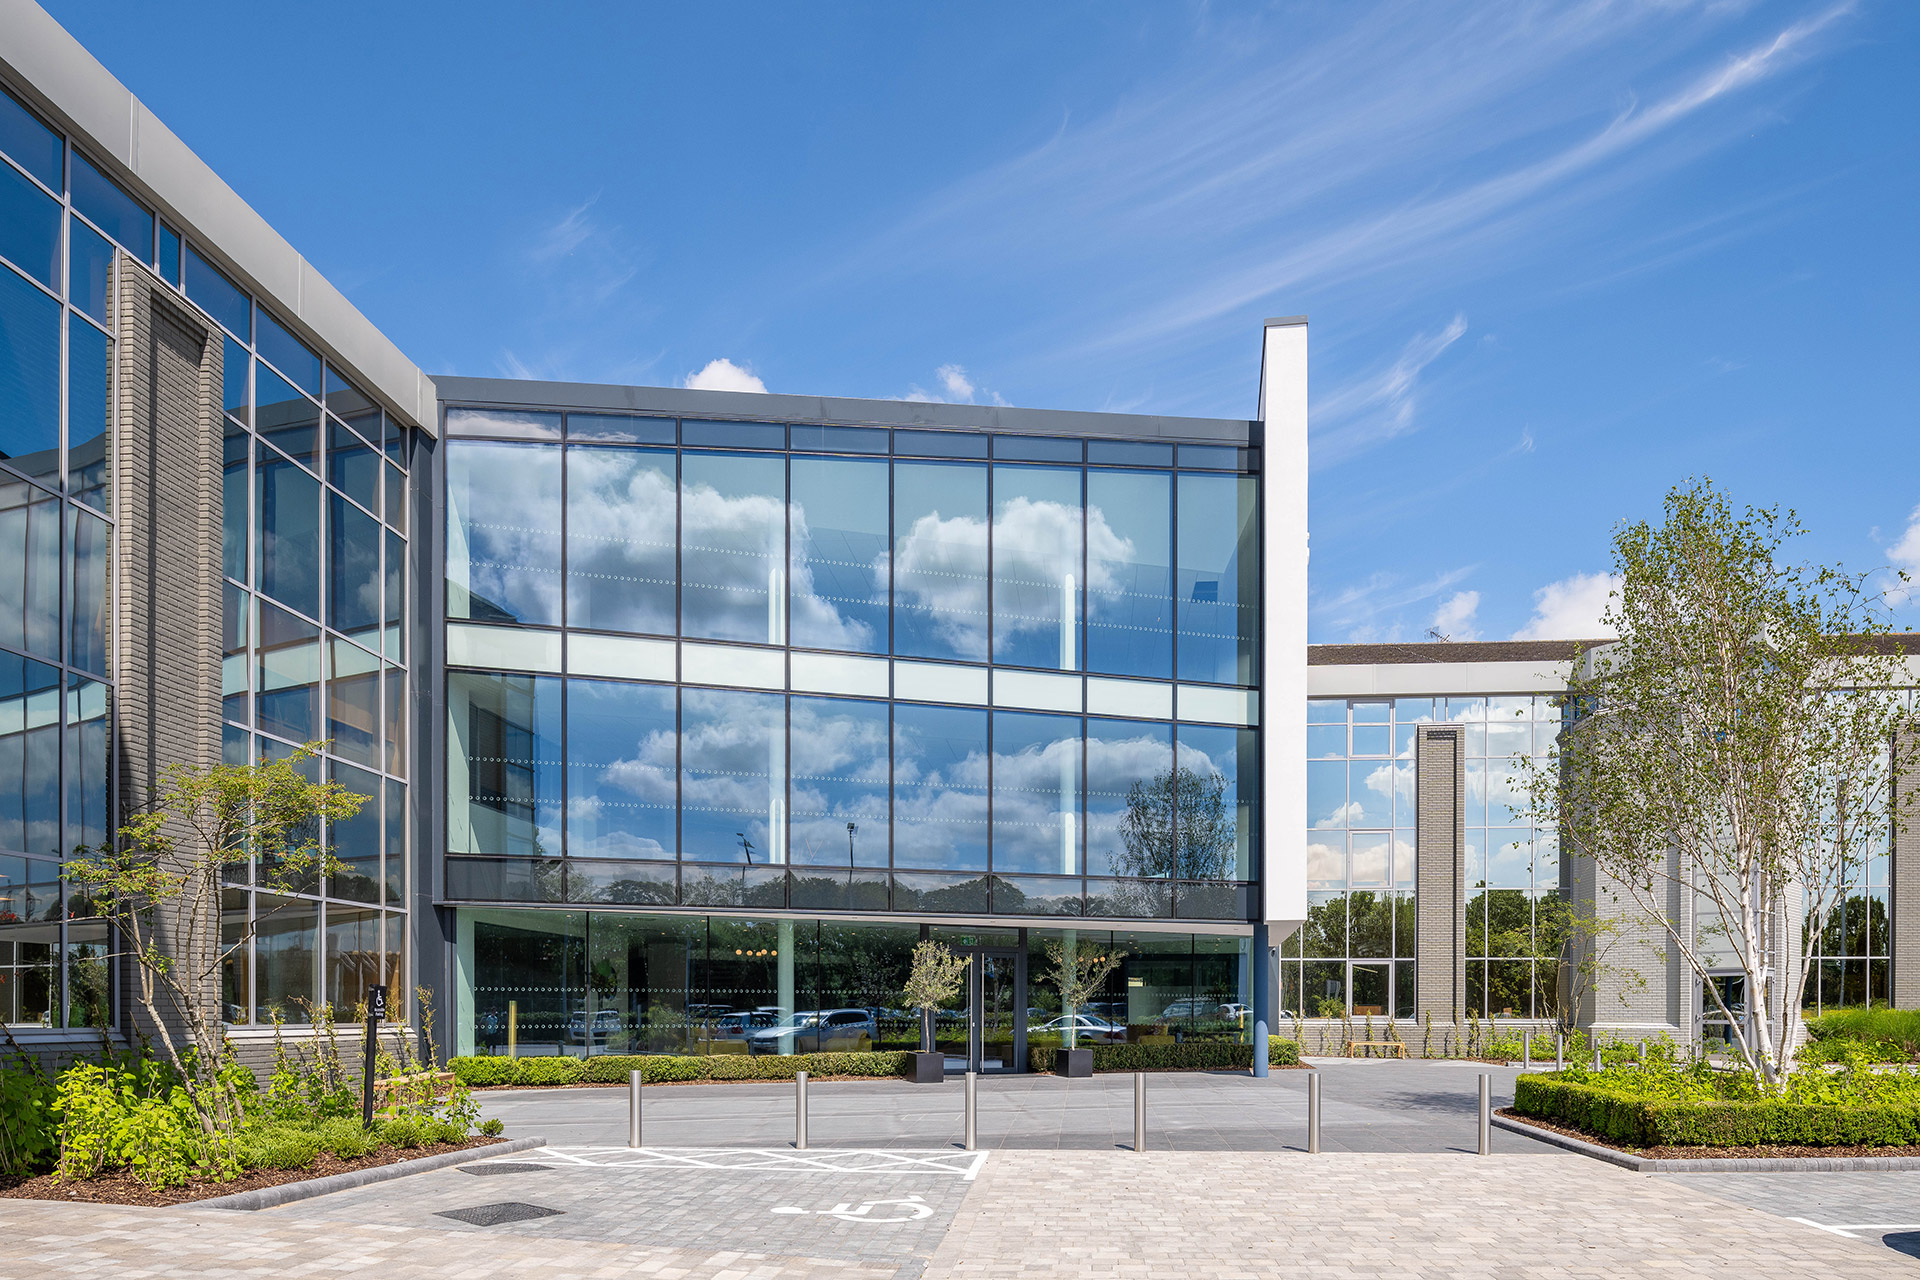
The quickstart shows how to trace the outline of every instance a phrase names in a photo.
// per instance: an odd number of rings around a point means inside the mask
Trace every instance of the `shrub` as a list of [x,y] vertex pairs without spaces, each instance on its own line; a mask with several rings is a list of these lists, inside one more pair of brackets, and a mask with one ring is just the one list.
[[[1094,1072],[1181,1071],[1251,1069],[1253,1062],[1253,1046],[1229,1041],[1196,1041],[1170,1045],[1117,1044],[1085,1046],[1092,1050]],[[1274,1037],[1269,1039],[1269,1066],[1292,1066],[1299,1064],[1299,1046],[1297,1042]],[[1029,1053],[1030,1069],[1043,1072],[1054,1070],[1054,1048],[1032,1048]]]
[[553,1056],[521,1059],[517,1083],[529,1086],[546,1086],[579,1083],[585,1077],[585,1064],[583,1060],[566,1056]]
[[1806,1021],[1812,1041],[1801,1050],[1797,1060],[1802,1063],[1824,1063],[1844,1060],[1846,1044],[1865,1045],[1876,1062],[1904,1062],[1920,1060],[1920,1010],[1899,1010],[1882,1008],[1834,1009]]
[[337,1117],[324,1122],[315,1130],[324,1148],[342,1160],[352,1160],[369,1154],[379,1146],[379,1136],[364,1127],[357,1117]]
[[1629,1146],[1887,1146],[1920,1144],[1920,1103],[1905,1101],[1845,1103],[1798,1101],[1785,1097],[1696,1100],[1652,1100],[1603,1083],[1585,1083],[1547,1075],[1522,1075],[1516,1084],[1515,1109],[1521,1115],[1547,1120]]
[[43,1170],[53,1157],[56,1147],[54,1108],[56,1096],[54,1083],[36,1061],[17,1054],[14,1063],[0,1066],[0,1175],[29,1175]]
[[259,1167],[278,1169],[295,1169],[308,1167],[316,1160],[323,1146],[320,1134],[314,1130],[290,1126],[278,1126],[259,1131],[248,1144],[249,1163]]
[[457,1080],[468,1086],[497,1085],[529,1086],[581,1082],[616,1084],[627,1082],[629,1071],[640,1068],[645,1083],[709,1080],[739,1081],[792,1079],[801,1069],[813,1076],[887,1077],[905,1075],[912,1069],[910,1052],[845,1052],[795,1055],[603,1055],[585,1059],[553,1057],[532,1058],[464,1057],[453,1059],[449,1065]]
[[504,1132],[504,1122],[497,1118],[489,1118],[479,1126],[480,1133],[487,1137],[496,1138],[501,1136]]

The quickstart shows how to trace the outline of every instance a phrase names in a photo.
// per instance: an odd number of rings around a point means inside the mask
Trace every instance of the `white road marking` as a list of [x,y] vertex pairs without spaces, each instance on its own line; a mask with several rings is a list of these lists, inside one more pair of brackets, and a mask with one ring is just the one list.
[[[889,1225],[928,1219],[933,1215],[934,1209],[915,1193],[906,1197],[895,1199],[880,1199],[860,1202],[857,1208],[850,1202],[842,1202],[831,1209],[813,1210],[790,1206],[776,1207],[770,1210],[773,1214],[830,1216],[845,1221],[879,1225]],[[883,1205],[903,1206],[908,1210],[905,1216],[883,1217],[871,1217],[872,1209]]]
[[1849,1238],[1858,1238],[1852,1233],[1862,1231],[1888,1232],[1895,1231],[1920,1231],[1920,1224],[1825,1224],[1802,1217],[1791,1217],[1789,1219],[1818,1229]]
[[645,1169],[678,1168],[730,1171],[826,1173],[928,1173],[954,1175],[968,1181],[975,1180],[989,1153],[957,1151],[911,1151],[876,1149],[835,1149],[803,1152],[787,1149],[624,1147],[544,1147],[535,1152],[516,1153],[516,1159],[552,1160],[562,1167],[613,1169]]

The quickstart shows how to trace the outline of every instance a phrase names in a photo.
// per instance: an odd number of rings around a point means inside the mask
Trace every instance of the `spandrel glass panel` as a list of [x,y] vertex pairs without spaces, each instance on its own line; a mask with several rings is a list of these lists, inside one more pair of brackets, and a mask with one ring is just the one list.
[[107,634],[108,586],[111,527],[106,520],[77,508],[69,508],[70,520],[68,538],[71,575],[69,586],[70,629],[68,659],[72,665],[99,674],[108,674]]
[[451,672],[447,678],[448,726],[448,852],[512,856],[557,857],[562,850],[562,681],[556,677]]
[[329,444],[327,470],[329,482],[369,512],[381,511],[380,492],[381,471],[384,465],[376,451],[345,425],[330,418],[327,423]]
[[290,461],[262,449],[256,471],[256,543],[258,550],[257,587],[265,594],[309,616],[318,616],[321,560],[320,511],[321,485],[313,476]]
[[1258,562],[1256,483],[1247,477],[1182,474],[1177,479],[1176,598],[1178,634],[1178,674],[1181,679],[1244,685],[1254,683],[1254,655],[1258,642],[1259,566]]
[[1169,474],[1095,471],[1087,473],[1087,669],[1134,676],[1167,677],[1172,673],[1172,480]]
[[780,450],[786,447],[785,427],[777,424],[724,421],[682,420],[680,441],[687,446]]
[[446,411],[446,428],[449,436],[465,436],[537,440],[559,440],[562,434],[562,416],[558,413],[502,409],[451,408]]
[[1177,860],[1175,801],[1181,786],[1175,771],[1171,725],[1089,719],[1086,731],[1086,870],[1091,874],[1165,878],[1174,874]]
[[384,497],[384,517],[388,525],[401,532],[406,532],[407,489],[405,473],[396,466],[389,464],[386,469],[386,481]]
[[1256,799],[1259,793],[1258,734],[1252,729],[1182,725],[1176,727],[1180,798],[1178,877],[1185,880],[1252,880],[1255,874],[1254,850],[1257,827]]
[[304,1026],[311,1021],[310,1010],[315,998],[319,904],[302,900],[262,894],[256,895],[256,929],[254,943],[261,1020]]
[[681,837],[683,856],[689,860],[769,866],[785,863],[785,703],[784,695],[688,688],[682,691],[681,752]]
[[1078,469],[996,466],[993,471],[993,661],[1004,664],[1070,670],[1079,668],[1082,561],[1082,472]]
[[254,428],[260,436],[310,467],[315,467],[320,412],[317,404],[305,397],[283,378],[263,364],[256,362],[254,369]]
[[59,202],[38,188],[10,167],[0,164],[0,254],[44,285],[57,291],[60,287],[59,255],[61,208]]
[[[60,856],[60,672],[57,668],[12,654],[0,653],[0,850],[54,857]],[[9,887],[0,883],[0,895]]]
[[795,452],[814,452],[886,454],[889,450],[889,432],[884,428],[873,428],[827,425],[796,425],[790,426],[790,449]]
[[294,336],[269,312],[263,308],[257,312],[255,343],[258,354],[268,360],[288,379],[309,395],[318,398],[322,393],[321,361],[304,343]]
[[803,647],[884,654],[888,643],[889,465],[883,460],[794,457],[791,463],[790,550],[791,644]]
[[1091,440],[1087,442],[1087,459],[1090,464],[1169,468],[1173,466],[1173,445],[1164,444]]
[[676,501],[675,456],[671,450],[577,447],[567,449],[567,625],[594,630],[674,635],[676,598]]
[[109,323],[109,303],[113,250],[108,241],[75,219],[70,225],[68,298],[71,303],[102,324]]
[[67,432],[69,485],[78,499],[104,512],[110,507],[108,449],[110,423],[112,351],[110,339],[99,330],[75,317],[69,319]]
[[895,704],[893,729],[894,777],[893,845],[895,866],[985,871],[988,858],[988,725],[985,711],[945,707]]
[[0,645],[58,661],[61,650],[60,502],[51,495],[24,482],[0,476]]
[[889,721],[886,703],[795,696],[791,701],[791,859],[794,864],[885,868],[889,863]]
[[1070,874],[1080,872],[1081,721],[1077,718],[1014,712],[993,713],[993,838],[992,865],[995,871]]
[[676,421],[670,418],[654,418],[607,414],[567,413],[566,418],[566,434],[569,441],[661,445],[672,446],[676,441]]
[[60,304],[13,272],[0,269],[0,458],[22,474],[57,485],[60,469]]
[[360,807],[352,816],[330,822],[328,834],[332,856],[344,865],[335,868],[328,878],[328,896],[375,904],[380,898],[380,866],[382,838],[380,779],[367,771],[334,761],[329,763],[331,777],[346,793],[361,798]]
[[[251,306],[249,298],[222,273],[210,264],[189,244],[187,248],[184,273],[184,289],[188,297],[199,305],[230,331],[245,341],[251,338]],[[233,370],[229,361],[228,372]]]
[[986,662],[988,655],[988,512],[986,467],[960,463],[897,463],[894,468],[893,566],[894,580],[894,652],[904,656]]
[[327,735],[334,753],[371,768],[381,767],[380,663],[378,659],[347,640],[328,638],[328,718]]
[[785,458],[760,455],[688,453],[682,455],[681,508],[682,635],[693,637],[777,644],[784,642],[784,596],[786,521]]
[[154,253],[154,217],[148,211],[80,154],[73,155],[71,199],[73,206],[109,236],[120,243],[138,261],[151,264]]
[[446,605],[448,617],[557,626],[561,620],[561,450],[553,446],[452,442],[447,447],[447,564]]
[[318,628],[264,601],[259,603],[256,683],[258,727],[263,731],[300,744],[320,737],[319,702],[321,658]]
[[567,681],[567,849],[570,858],[673,859],[677,853],[676,808],[677,747],[675,690],[668,686],[574,679]]
[[386,552],[384,566],[384,654],[391,661],[406,662],[404,642],[406,633],[405,616],[406,542],[390,531],[385,534]]
[[991,878],[991,911],[995,914],[1012,914],[1046,916],[1081,916],[1084,908],[1084,882],[1077,878],[1024,876],[1018,877],[1003,877],[997,875]]
[[328,493],[328,529],[329,533],[327,610],[329,625],[370,648],[378,648],[383,600],[380,557],[383,531],[375,519],[336,493]]
[[0,89],[0,149],[55,193],[63,191],[63,142],[59,135],[5,90]]

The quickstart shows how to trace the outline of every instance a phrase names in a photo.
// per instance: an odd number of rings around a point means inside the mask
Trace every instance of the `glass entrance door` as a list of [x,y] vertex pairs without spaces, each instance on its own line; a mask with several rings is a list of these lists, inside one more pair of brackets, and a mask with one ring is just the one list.
[[1022,1069],[1026,1026],[1020,958],[1018,951],[980,948],[973,952],[973,962],[969,967],[969,1038],[968,1069],[975,1071],[1010,1071]]

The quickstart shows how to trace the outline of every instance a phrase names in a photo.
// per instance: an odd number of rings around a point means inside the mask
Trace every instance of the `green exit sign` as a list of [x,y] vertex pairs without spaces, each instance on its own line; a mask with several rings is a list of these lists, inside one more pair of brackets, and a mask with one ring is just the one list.
[[970,947],[977,945],[977,938],[974,936],[961,936],[959,942],[961,946]]

